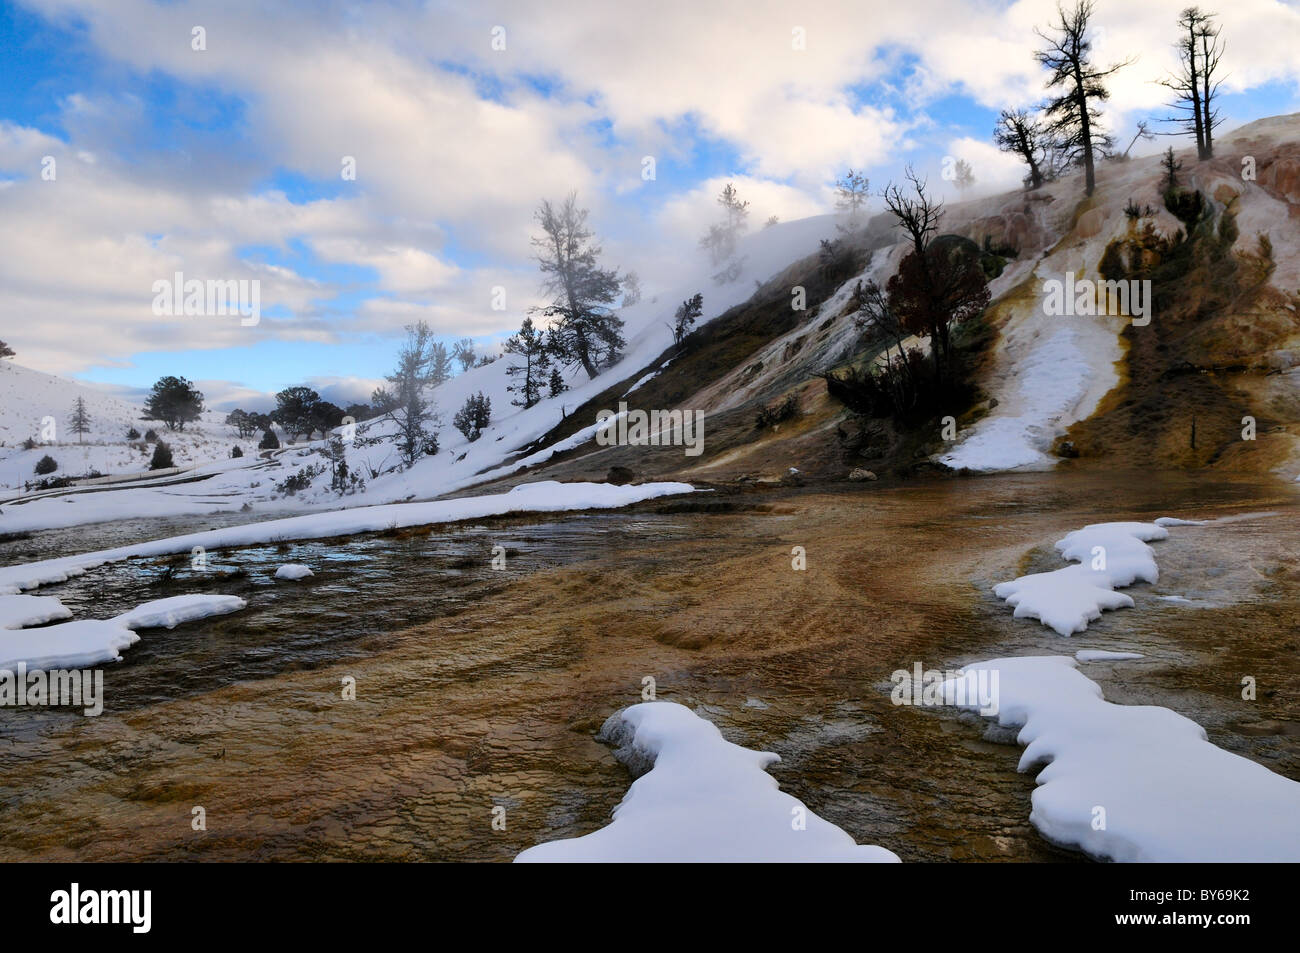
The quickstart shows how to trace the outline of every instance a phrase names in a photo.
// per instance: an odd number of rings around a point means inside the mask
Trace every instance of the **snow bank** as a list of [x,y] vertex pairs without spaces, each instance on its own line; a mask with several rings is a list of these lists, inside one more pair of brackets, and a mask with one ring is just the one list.
[[994,593],[1015,607],[1014,618],[1035,618],[1064,636],[1083,631],[1105,611],[1134,606],[1132,598],[1113,590],[1131,585],[1138,580],[1154,583],[1158,580],[1158,569],[1153,552],[1146,542],[1167,539],[1168,531],[1155,523],[1115,522],[1090,525],[1071,533],[1055,544],[1062,557],[1080,564],[1053,571],[1026,575],[994,586]]
[[691,484],[667,482],[619,486],[601,483],[564,483],[547,481],[519,485],[507,493],[424,502],[358,507],[222,528],[89,553],[0,568],[0,593],[10,593],[62,581],[109,562],[190,552],[195,545],[210,552],[225,547],[254,545],[291,540],[329,538],[417,525],[475,519],[515,512],[541,512],[613,508],[663,496],[694,492]]
[[59,599],[52,597],[43,597],[24,595],[0,595],[0,629],[20,629],[28,626],[41,625],[53,621],[71,618],[72,612],[63,605]]
[[315,575],[308,565],[291,563],[280,566],[274,574],[274,578],[278,579],[293,580],[298,580]]
[[238,611],[246,607],[247,602],[239,597],[228,595],[187,594],[153,601],[145,603],[118,617],[114,621],[127,628],[134,629],[166,627],[170,629],[179,624],[212,616]]
[[[1099,685],[1082,675],[1068,656],[1001,658],[968,666],[961,671],[997,670],[1000,693],[997,720],[1000,725],[1021,727],[1016,740],[1026,746],[1018,765],[1021,772],[1043,763],[1032,798],[1031,822],[1050,841],[1080,849],[1096,858],[1130,862],[1225,862],[1300,861],[1300,784],[1209,743],[1202,726],[1164,707],[1116,705],[1105,701]],[[953,703],[956,680],[944,683],[945,697]]]
[[653,768],[633,783],[607,827],[586,836],[541,844],[518,854],[516,862],[698,862],[825,861],[898,862],[897,856],[882,847],[857,845],[845,831],[819,818],[794,797],[783,793],[764,767],[780,759],[776,754],[750,750],[725,741],[715,726],[683,706],[663,701],[633,705],[610,719],[601,733],[625,744],[624,756],[652,760]]

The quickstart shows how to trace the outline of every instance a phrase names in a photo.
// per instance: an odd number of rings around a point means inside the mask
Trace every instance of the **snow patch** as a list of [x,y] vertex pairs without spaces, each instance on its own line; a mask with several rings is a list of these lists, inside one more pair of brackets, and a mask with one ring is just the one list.
[[314,572],[307,566],[303,564],[296,564],[293,563],[280,566],[274,574],[274,578],[288,580],[298,580],[313,576]]
[[170,629],[179,624],[212,616],[238,611],[246,607],[247,602],[239,597],[227,595],[188,594],[147,602],[117,617],[114,621],[127,628],[134,629],[159,628],[164,627]]
[[[1020,728],[1016,741],[1026,746],[1018,766],[1022,772],[1043,763],[1032,798],[1031,822],[1050,841],[1081,850],[1094,857],[1124,862],[1300,862],[1300,785],[1254,762],[1212,745],[1200,725],[1169,709],[1155,706],[1122,706],[1105,701],[1100,687],[1077,670],[1075,661],[1066,655],[996,659],[964,667],[963,672],[985,669],[999,672],[999,725]],[[947,699],[954,701],[955,681],[943,684]]]
[[[857,844],[845,831],[813,814],[800,801],[780,791],[777,782],[763,769],[780,759],[775,753],[753,751],[725,741],[716,727],[678,703],[650,702],[633,705],[608,720],[601,734],[621,745],[620,759],[650,761],[654,767],[634,781],[607,827],[586,836],[541,844],[518,854],[516,862],[702,862],[825,861],[898,862],[897,856],[884,848]],[[798,829],[801,817],[807,829]]]
[[994,593],[1015,608],[1014,618],[1035,618],[1064,636],[1084,631],[1090,622],[1099,619],[1102,611],[1134,607],[1133,599],[1114,590],[1129,586],[1139,580],[1155,584],[1159,575],[1153,552],[1146,542],[1167,539],[1168,531],[1154,523],[1114,522],[1089,525],[1071,533],[1055,544],[1062,557],[1080,564],[1053,571],[1026,575],[994,586]]

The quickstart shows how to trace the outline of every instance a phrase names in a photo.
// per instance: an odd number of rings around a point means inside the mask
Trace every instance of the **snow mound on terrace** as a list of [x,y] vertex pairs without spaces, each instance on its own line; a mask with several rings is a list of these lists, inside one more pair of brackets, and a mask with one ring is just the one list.
[[[1300,784],[1210,743],[1202,726],[1164,707],[1117,705],[1104,700],[1100,687],[1077,670],[1075,661],[1067,656],[999,658],[966,666],[962,672],[996,671],[999,685],[998,725],[1021,727],[1016,740],[1026,746],[1018,764],[1021,772],[1045,763],[1032,796],[1031,822],[1050,841],[1079,849],[1096,858],[1127,862],[1300,862]],[[943,685],[950,704],[955,702],[956,679]]]
[[777,782],[763,769],[780,759],[776,754],[750,750],[726,741],[715,726],[683,706],[665,701],[633,705],[609,719],[601,733],[625,747],[625,756],[653,762],[653,768],[634,781],[607,827],[586,836],[542,844],[519,853],[516,862],[813,862],[898,862],[897,856],[881,847],[856,844],[846,832],[809,811],[800,801],[780,791]]

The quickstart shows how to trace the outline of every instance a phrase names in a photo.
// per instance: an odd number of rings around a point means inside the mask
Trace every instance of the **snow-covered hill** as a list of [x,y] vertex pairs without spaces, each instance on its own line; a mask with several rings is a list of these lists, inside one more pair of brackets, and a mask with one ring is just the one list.
[[[754,317],[781,325],[721,368],[716,361],[690,373],[654,363],[673,344],[670,323],[679,304],[699,291],[704,297],[702,328],[738,304],[753,305],[756,288],[783,273],[810,276],[821,239],[837,237],[834,216],[821,216],[764,228],[742,239],[738,250],[743,264],[735,281],[719,286],[710,276],[719,269],[701,256],[683,263],[676,287],[621,310],[627,346],[620,362],[590,381],[580,369],[567,372],[568,391],[525,410],[511,405],[509,357],[469,370],[437,387],[434,394],[442,419],[439,452],[402,469],[391,443],[349,448],[349,466],[367,481],[364,490],[341,497],[330,489],[321,443],[287,447],[269,460],[259,459],[247,440],[244,460],[228,459],[235,436],[215,413],[180,434],[166,434],[180,467],[199,466],[187,482],[56,494],[6,507],[0,532],[135,516],[253,510],[262,514],[436,498],[510,476],[527,465],[533,480],[555,451],[592,446],[597,396],[613,412],[620,397],[654,391],[659,372],[674,378],[672,405],[722,415],[800,388],[843,361],[861,339],[849,299],[858,279],[887,280],[905,249],[890,218],[878,213],[861,237],[859,271],[837,282],[792,323],[790,307],[769,295]],[[1180,224],[1161,206],[1157,156],[1101,165],[1096,195],[1085,201],[1078,173],[1031,193],[1017,191],[947,206],[940,231],[1019,250],[989,287],[994,299],[986,320],[995,333],[981,383],[990,400],[938,457],[952,466],[986,470],[1054,467],[1054,445],[1071,426],[1094,419],[1108,396],[1131,384],[1125,372],[1127,320],[1118,316],[1052,317],[1042,307],[1043,282],[1070,272],[1093,277],[1106,244],[1134,228],[1123,210],[1128,201],[1153,206],[1153,227],[1172,234]],[[1220,156],[1210,163],[1187,162],[1187,180],[1221,211],[1230,208],[1240,227],[1234,250],[1247,255],[1263,232],[1272,238],[1271,295],[1255,323],[1269,332],[1229,338],[1229,360],[1271,370],[1241,384],[1278,421],[1250,449],[1267,446],[1248,467],[1295,473],[1300,462],[1300,390],[1295,291],[1300,285],[1300,240],[1293,226],[1300,197],[1300,115],[1263,120],[1220,138]],[[147,466],[147,452],[128,446],[124,434],[131,425],[143,430],[139,408],[95,389],[9,364],[0,370],[0,486],[21,487],[45,451],[59,459],[60,474],[136,472]],[[731,444],[712,442],[707,457],[671,464],[675,478],[706,479],[726,474],[718,465],[758,459],[752,447],[799,437],[797,428],[766,441],[735,431]],[[481,392],[491,400],[492,422],[472,444],[451,427],[451,418],[469,396]],[[66,419],[77,396],[85,397],[93,424],[83,447],[67,439]],[[815,431],[829,436],[846,411],[817,390]],[[56,447],[25,451],[15,445],[38,433],[44,416],[55,417],[60,437]],[[313,467],[310,486],[291,495],[281,486],[286,477]],[[581,407],[582,413],[550,447],[536,444]],[[1256,159],[1258,180],[1240,177],[1241,153]],[[379,421],[362,427],[364,435],[383,435],[389,426]],[[802,448],[779,466],[802,468]],[[607,454],[583,478],[610,465]]]
[[[184,468],[227,458],[237,442],[247,454],[254,444],[237,439],[223,423],[225,413],[209,412],[182,431],[170,432],[159,422],[142,421],[143,408],[96,387],[3,361],[0,365],[0,489],[21,489],[25,482],[35,480],[35,464],[47,454],[55,459],[59,467],[52,476],[79,476],[95,471],[107,475],[147,470],[154,448],[126,439],[131,427],[141,434],[153,427],[172,449],[175,465]],[[89,432],[77,436],[67,422],[78,397],[84,400],[89,419]],[[30,438],[42,446],[26,451],[21,445]],[[53,427],[53,440],[45,439]]]

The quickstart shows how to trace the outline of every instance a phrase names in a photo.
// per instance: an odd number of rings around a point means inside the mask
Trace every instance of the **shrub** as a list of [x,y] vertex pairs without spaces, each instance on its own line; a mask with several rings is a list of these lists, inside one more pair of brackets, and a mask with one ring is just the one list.
[[58,467],[58,463],[48,454],[42,457],[35,466],[35,473],[38,475],[45,475],[54,472]]
[[156,431],[152,429],[148,429],[145,434],[144,438],[146,442],[151,443],[157,442],[158,438]]
[[131,427],[126,434],[126,438],[128,441],[139,440],[141,436],[137,428]]
[[150,470],[155,470],[172,468],[174,465],[172,453],[169,446],[164,441],[157,441],[149,467]]
[[276,485],[277,491],[282,494],[291,496],[300,491],[308,489],[316,477],[325,471],[325,465],[311,464],[298,469]]
[[243,456],[243,452],[241,448],[236,444],[232,449],[231,454],[231,458],[240,458]]
[[273,430],[267,429],[264,433],[262,438],[258,445],[258,449],[264,450],[280,448],[280,443]]
[[490,400],[480,392],[469,397],[462,408],[456,414],[453,419],[454,426],[463,433],[470,442],[477,440],[481,435],[483,430],[489,425],[491,415]]
[[23,441],[21,446],[25,450],[32,450],[37,448],[38,444],[33,438],[29,437]]

